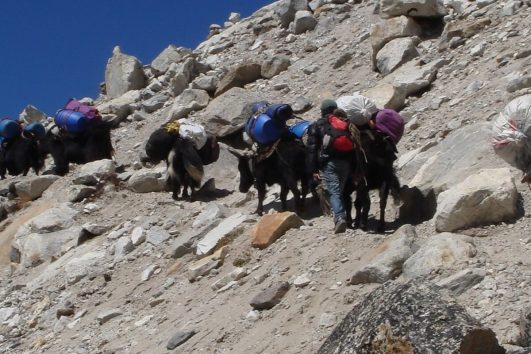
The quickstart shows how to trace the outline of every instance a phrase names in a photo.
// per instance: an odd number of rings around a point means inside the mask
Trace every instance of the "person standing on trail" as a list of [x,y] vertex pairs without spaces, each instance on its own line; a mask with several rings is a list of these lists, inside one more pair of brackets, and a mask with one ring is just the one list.
[[307,165],[315,181],[322,181],[326,197],[333,213],[335,233],[342,233],[346,231],[347,226],[347,218],[343,195],[343,191],[348,180],[352,174],[352,162],[355,151],[359,146],[359,132],[355,126],[348,121],[346,113],[342,110],[338,109],[335,101],[327,99],[321,103],[321,118],[309,126],[308,131],[307,156]]

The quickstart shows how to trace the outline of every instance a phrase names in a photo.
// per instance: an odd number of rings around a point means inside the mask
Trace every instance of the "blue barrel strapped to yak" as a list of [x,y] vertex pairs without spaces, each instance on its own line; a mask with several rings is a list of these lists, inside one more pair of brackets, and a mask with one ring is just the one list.
[[20,122],[15,118],[5,117],[0,119],[0,136],[3,140],[7,140],[12,139],[20,135],[22,128]]
[[69,133],[77,134],[83,132],[91,122],[92,120],[101,118],[97,109],[93,106],[85,104],[71,98],[66,104],[64,108],[57,111],[54,120],[55,124],[61,129]]
[[286,121],[293,117],[293,111],[290,105],[286,104],[274,104],[270,105],[266,102],[258,102],[253,104],[251,117],[247,121],[245,128],[246,133],[252,138],[252,140],[262,145],[268,145],[273,143],[279,139],[286,130]]

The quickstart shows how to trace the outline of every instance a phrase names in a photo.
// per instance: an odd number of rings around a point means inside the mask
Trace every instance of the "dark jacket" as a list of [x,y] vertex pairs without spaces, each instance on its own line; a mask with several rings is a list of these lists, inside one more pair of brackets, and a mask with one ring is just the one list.
[[338,152],[332,153],[328,153],[323,150],[323,139],[325,135],[325,127],[329,124],[327,116],[326,117],[322,117],[308,127],[307,155],[307,168],[309,173],[317,173],[322,168],[325,163],[331,159],[347,159],[351,160],[355,157],[353,152],[345,153]]

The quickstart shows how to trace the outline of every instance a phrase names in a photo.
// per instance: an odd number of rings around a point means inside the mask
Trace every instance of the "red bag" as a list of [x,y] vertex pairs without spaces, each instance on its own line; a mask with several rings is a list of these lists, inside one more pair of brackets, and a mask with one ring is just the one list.
[[341,119],[332,115],[328,116],[328,122],[331,129],[328,129],[327,133],[331,138],[328,148],[330,152],[334,151],[344,153],[350,152],[354,150],[355,146],[350,134],[348,122]]

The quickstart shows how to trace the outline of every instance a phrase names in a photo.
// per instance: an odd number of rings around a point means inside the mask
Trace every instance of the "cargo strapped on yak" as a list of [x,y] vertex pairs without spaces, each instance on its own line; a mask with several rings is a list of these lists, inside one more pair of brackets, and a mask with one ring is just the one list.
[[247,121],[245,127],[246,134],[255,142],[262,145],[268,145],[273,143],[279,139],[287,128],[286,123],[293,115],[293,111],[290,105],[286,104],[275,104],[269,105],[269,103],[264,101],[253,103],[251,115]]

